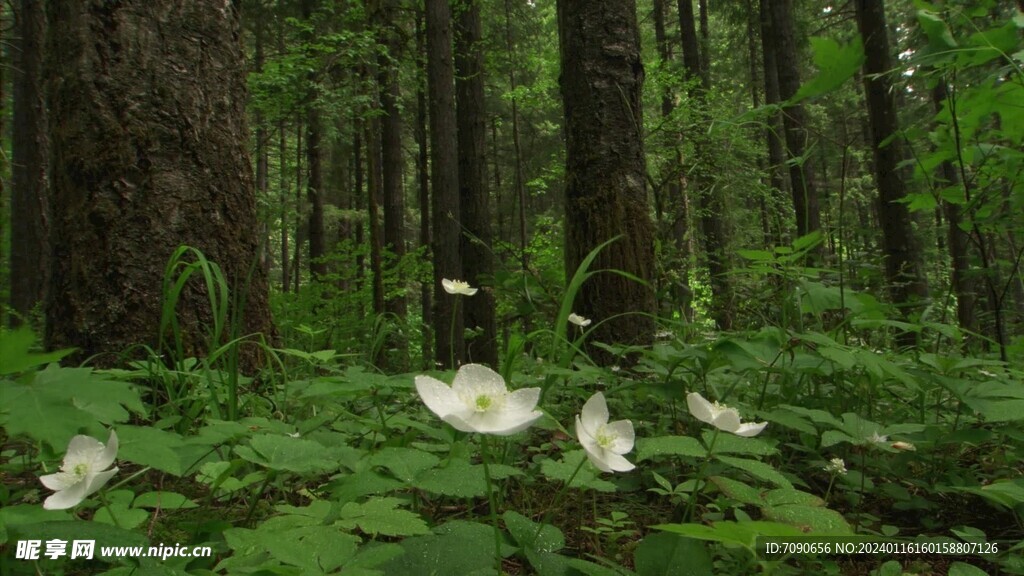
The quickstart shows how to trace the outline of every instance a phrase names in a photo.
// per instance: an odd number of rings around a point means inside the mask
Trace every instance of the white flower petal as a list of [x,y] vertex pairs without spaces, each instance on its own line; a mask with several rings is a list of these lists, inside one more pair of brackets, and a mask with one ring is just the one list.
[[635,432],[631,421],[627,420],[619,420],[606,425],[605,432],[614,436],[614,440],[608,449],[617,454],[624,454],[630,452],[633,448],[635,440]]
[[[442,419],[456,429],[463,432],[480,432],[471,422],[463,418],[466,414],[449,414],[442,417]],[[468,414],[471,418],[473,414]]]
[[577,415],[575,428],[577,437],[581,444],[589,454],[589,453],[600,450],[596,439],[586,428],[582,423],[579,415]]
[[745,423],[740,425],[734,432],[736,435],[746,437],[752,437],[758,435],[767,426],[767,422],[763,422],[759,423]]
[[719,413],[712,423],[716,427],[723,431],[730,432],[734,432],[740,428],[741,422],[740,417],[737,410],[729,408]]
[[598,447],[596,450],[586,450],[586,454],[589,461],[602,472],[613,472],[612,468],[605,462],[605,451],[604,451]]
[[483,364],[466,364],[459,369],[453,381],[451,388],[457,396],[469,395],[475,397],[481,394],[499,394],[503,395],[507,393],[507,388],[502,376]]
[[72,459],[83,462],[91,462],[104,450],[104,445],[94,438],[84,435],[76,435],[70,440],[65,457],[65,463]]
[[441,283],[444,290],[449,294],[455,294],[456,290],[455,286],[452,280],[446,279],[442,279]]
[[714,412],[713,405],[704,398],[698,393],[692,392],[687,395],[687,405],[690,412],[694,417],[703,422],[710,424],[714,424]]
[[104,470],[111,466],[115,460],[119,445],[115,431],[111,429],[108,440],[102,451],[96,457],[93,461],[94,470]]
[[86,495],[86,483],[83,481],[75,484],[66,489],[55,492],[44,501],[44,509],[51,510],[60,510],[72,508],[82,502]]
[[105,485],[119,470],[116,466],[112,469],[94,474],[87,478],[85,484],[84,496],[87,496],[97,491]]
[[463,406],[457,395],[448,385],[432,377],[419,375],[414,378],[417,391],[426,406],[437,415],[443,419],[454,411]]
[[535,387],[520,389],[513,391],[507,396],[506,403],[506,409],[522,414],[533,413],[539,400],[541,392],[540,388]]
[[601,392],[597,392],[589,398],[582,408],[580,417],[583,426],[588,432],[592,436],[596,435],[600,427],[608,422],[609,414],[605,398]]
[[41,476],[39,479],[46,488],[56,491],[65,490],[73,485],[79,480],[75,475],[63,472],[57,472],[57,473]]
[[607,466],[611,471],[620,472],[627,472],[634,469],[635,465],[629,462],[624,456],[606,451],[605,452],[605,461]]

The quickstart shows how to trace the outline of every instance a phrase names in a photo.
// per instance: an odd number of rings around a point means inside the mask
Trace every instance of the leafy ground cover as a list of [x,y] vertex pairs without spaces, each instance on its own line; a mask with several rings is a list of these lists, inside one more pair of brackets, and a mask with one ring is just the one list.
[[[899,353],[872,348],[869,329],[859,333],[775,327],[683,339],[683,327],[666,325],[654,346],[638,350],[606,346],[624,359],[621,366],[595,367],[583,351],[591,324],[563,307],[560,327],[537,332],[532,350],[508,355],[499,375],[483,367],[463,367],[459,373],[384,373],[333,351],[267,348],[273,368],[253,380],[227,373],[207,359],[137,362],[119,371],[57,365],[64,352],[36,353],[31,331],[8,331],[0,339],[3,444],[0,534],[3,573],[16,574],[515,574],[958,574],[1023,574],[1024,540],[1024,389],[1021,370],[994,360],[923,350]],[[877,546],[871,554],[809,553],[768,556],[765,537],[855,543],[854,535]],[[210,557],[100,558],[100,546],[211,546]],[[801,312],[822,319],[833,308],[830,288],[808,281],[796,292]],[[98,554],[91,560],[46,557],[47,541],[95,539]],[[853,294],[852,323],[878,327],[889,321],[866,310],[868,298]],[[38,560],[19,559],[18,542],[43,541]]]

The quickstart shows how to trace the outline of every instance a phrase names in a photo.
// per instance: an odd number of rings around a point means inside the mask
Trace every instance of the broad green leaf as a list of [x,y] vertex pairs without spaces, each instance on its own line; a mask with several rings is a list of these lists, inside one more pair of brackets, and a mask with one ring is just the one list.
[[193,501],[184,495],[178,493],[165,491],[146,492],[136,498],[131,505],[135,508],[154,508],[158,509],[171,510],[191,508],[195,508],[198,506]]
[[954,562],[950,567],[947,576],[988,576],[988,573],[978,568],[962,562]]
[[644,538],[636,548],[634,563],[638,576],[709,576],[714,574],[712,562],[704,544],[698,540],[667,532],[651,534]]
[[356,526],[364,533],[374,536],[378,535],[391,536],[412,536],[430,533],[427,523],[418,515],[410,511],[397,508],[403,502],[396,498],[372,498],[360,504],[352,502],[344,504],[341,509],[338,525],[350,530]]
[[650,438],[641,438],[636,441],[636,455],[637,462],[663,457],[684,456],[698,458],[706,457],[707,452],[697,439],[686,436],[661,436]]
[[407,484],[370,470],[365,470],[333,480],[328,487],[333,499],[338,502],[342,503],[354,501],[363,496],[374,494],[384,494],[388,492],[399,490],[407,486]]
[[209,449],[200,445],[186,446],[181,436],[176,433],[154,428],[122,425],[117,428],[119,443],[118,458],[126,460],[178,476],[184,474],[186,470],[196,464],[196,460],[209,453]]
[[833,510],[818,506],[809,506],[793,504],[777,506],[767,506],[762,509],[765,519],[782,522],[800,527],[801,531],[808,533],[828,535],[843,534],[853,534],[852,529],[842,515]]
[[65,520],[71,516],[69,511],[46,510],[41,505],[17,504],[0,507],[0,544],[6,544],[8,540],[8,532],[17,526],[47,522],[53,522]]
[[805,534],[796,527],[786,524],[775,522],[757,521],[743,522],[721,521],[708,526],[701,524],[667,524],[650,526],[651,528],[702,540],[713,541],[745,547],[753,553],[756,546],[756,537],[761,536],[799,536]]
[[413,448],[395,447],[386,447],[366,458],[371,465],[385,467],[397,478],[406,483],[411,483],[424,471],[434,467],[440,462],[440,458],[427,452]]
[[505,512],[502,517],[509,533],[520,547],[545,552],[557,552],[565,547],[565,540],[561,531],[555,526],[548,524],[543,524],[543,529],[540,528],[541,524],[533,521],[518,512],[509,510]]
[[[772,455],[778,452],[770,443],[759,438],[751,437],[743,437],[725,433],[718,433],[717,437],[714,441],[713,450],[715,454],[725,453],[764,456]],[[703,434],[704,440],[706,445],[710,445],[711,439],[715,432],[707,429]]]
[[31,351],[35,344],[36,337],[29,327],[22,327],[14,330],[0,329],[0,375],[14,374],[26,371],[31,368],[59,361],[75,349],[65,349],[52,352],[40,353]]
[[267,552],[274,558],[283,563],[317,573],[331,572],[354,557],[359,541],[357,537],[339,531],[337,527],[319,525],[301,526],[286,530],[270,529],[266,523],[255,530],[233,528],[225,531],[224,536],[229,546],[241,556],[249,556]]
[[264,434],[252,437],[248,446],[237,446],[234,451],[244,459],[273,470],[280,470],[306,474],[319,473],[334,470],[339,466],[339,460],[332,450],[318,443],[300,438],[293,438],[287,435]]
[[714,476],[707,479],[712,483],[716,485],[724,494],[737,501],[746,504],[758,505],[762,503],[762,491],[743,482],[726,477],[718,476]]
[[760,461],[726,456],[720,456],[716,455],[715,458],[728,465],[744,471],[761,480],[772,483],[784,488],[792,488],[791,483],[780,473],[773,467]]
[[841,45],[833,39],[824,37],[815,37],[810,39],[813,53],[813,60],[820,73],[815,78],[803,84],[789,103],[796,103],[805,99],[819,96],[835,90],[855,75],[862,65],[864,60],[863,46],[858,35],[852,42],[846,45]]
[[418,536],[406,538],[398,544],[406,551],[404,555],[397,557],[382,565],[386,574],[404,575],[457,576],[478,575],[494,575],[495,543],[493,527],[484,524],[456,520],[434,528],[432,535]]

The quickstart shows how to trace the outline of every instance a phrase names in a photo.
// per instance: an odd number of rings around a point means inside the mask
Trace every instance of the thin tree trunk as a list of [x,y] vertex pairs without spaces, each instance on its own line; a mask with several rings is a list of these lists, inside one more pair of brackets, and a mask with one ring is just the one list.
[[[387,48],[387,54],[381,54],[378,58],[378,80],[381,90],[380,98],[382,111],[381,128],[383,175],[382,181],[384,226],[383,237],[384,247],[393,257],[391,266],[398,267],[406,255],[405,225],[405,201],[403,188],[404,156],[402,149],[402,120],[400,114],[400,103],[401,97],[398,65],[400,60],[401,40],[397,20],[397,0],[382,0],[382,22],[380,43]],[[403,279],[397,278],[399,285],[389,290],[385,303],[385,311],[403,319],[407,316],[407,303]],[[404,348],[403,342],[393,342],[397,346]]]
[[[306,98],[306,150],[308,175],[306,185],[307,198],[310,204],[310,211],[308,220],[309,266],[312,279],[317,282],[327,273],[327,266],[325,261],[326,251],[326,244],[324,224],[324,200],[321,141],[323,129],[316,95],[317,71],[313,70],[308,75],[309,85]],[[303,0],[301,7],[303,16],[308,26],[313,27],[313,9],[315,0]]]
[[473,297],[464,299],[464,321],[467,328],[480,331],[467,344],[466,356],[468,361],[487,364],[497,369],[498,353],[493,285],[492,236],[490,218],[490,197],[487,185],[486,165],[486,115],[484,99],[484,71],[479,0],[469,0],[460,7],[456,20],[456,46],[455,55],[458,138],[459,196],[464,229],[461,238],[462,263],[465,279],[481,289]]
[[[523,172],[519,114],[517,100],[513,95],[510,102],[514,159],[514,184],[515,196],[518,207],[518,231],[520,247],[520,265],[524,271],[529,268],[529,264],[526,217],[527,204],[525,185],[525,177]],[[512,36],[511,13],[511,0],[504,0],[505,20],[505,36],[509,70],[509,83],[510,91],[514,93],[517,87],[517,82],[515,72],[518,60]]]
[[[857,19],[865,50],[864,82],[871,132],[876,182],[879,190],[878,211],[881,225],[885,257],[885,269],[893,301],[906,319],[912,319],[912,313],[920,307],[928,297],[928,287],[923,271],[920,247],[914,235],[912,219],[904,199],[906,195],[905,186],[900,173],[900,164],[904,159],[893,86],[890,80],[892,65],[884,9],[883,0],[855,0]],[[916,331],[903,331],[898,336],[898,342],[905,347],[917,343]]]
[[[417,145],[416,167],[420,215],[419,230],[419,245],[429,251],[431,249],[430,206],[427,133],[427,110],[426,95],[422,87],[424,83],[419,81],[416,96],[416,118],[414,134]],[[433,369],[433,347],[432,330],[433,326],[432,293],[432,282],[421,282],[420,300],[423,332],[422,348],[423,364],[424,369]],[[425,78],[427,73],[424,51],[425,35],[422,10],[416,10],[416,63],[421,78]]]
[[432,201],[432,219],[434,275],[434,326],[436,357],[446,368],[453,368],[462,363],[464,356],[464,338],[461,306],[456,306],[456,296],[445,293],[441,283],[443,279],[462,279],[463,273],[460,252],[460,232],[461,214],[459,200],[457,140],[454,93],[454,68],[452,59],[451,16],[448,0],[425,0],[427,62],[430,121],[430,142],[433,196]]

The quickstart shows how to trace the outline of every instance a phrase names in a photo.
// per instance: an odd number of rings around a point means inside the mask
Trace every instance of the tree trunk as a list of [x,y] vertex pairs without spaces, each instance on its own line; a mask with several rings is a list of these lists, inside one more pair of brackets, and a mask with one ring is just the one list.
[[[901,310],[902,315],[906,318],[928,298],[928,287],[924,276],[920,248],[913,232],[912,219],[904,199],[906,193],[899,166],[903,159],[903,148],[899,130],[895,96],[890,78],[892,63],[884,10],[883,0],[855,0],[857,20],[865,51],[864,80],[873,150],[875,177],[879,192],[878,211],[882,232],[886,274],[893,301]],[[904,346],[916,344],[916,333],[908,331],[900,334],[898,338],[900,344]]]
[[[418,82],[416,97],[416,121],[414,134],[417,145],[416,167],[420,215],[419,230],[419,245],[429,251],[431,246],[429,176],[428,163],[427,128],[427,110],[426,95],[423,89],[423,82]],[[433,369],[433,348],[432,329],[434,325],[432,305],[432,284],[428,282],[421,282],[420,300],[423,332],[422,347],[423,365],[424,369]],[[423,23],[423,11],[418,9],[416,13],[416,58],[418,71],[421,78],[427,76],[424,52],[425,34]]]
[[460,235],[461,216],[459,198],[457,137],[454,92],[454,68],[452,59],[451,16],[448,0],[425,0],[427,61],[430,122],[430,144],[432,175],[432,217],[434,277],[434,304],[433,311],[436,357],[446,368],[453,368],[462,363],[464,351],[464,338],[461,306],[456,306],[456,298],[464,297],[447,294],[442,288],[441,279],[461,280],[463,275],[460,251]]
[[[817,191],[812,164],[804,158],[807,148],[807,116],[802,104],[798,103],[783,108],[783,121],[785,140],[790,162],[789,170],[792,196],[798,236],[803,236],[820,229],[820,211]],[[787,101],[796,94],[800,86],[799,64],[800,60],[795,38],[792,8],[792,0],[767,0],[771,8],[771,36],[774,41],[774,53],[777,73],[780,101]]]
[[11,249],[10,276],[11,304],[14,313],[10,317],[12,327],[29,320],[36,305],[44,301],[47,268],[49,212],[46,195],[48,140],[46,130],[46,111],[41,81],[46,24],[43,4],[36,0],[21,0],[17,22],[21,37],[15,60],[13,87],[13,106],[11,220]]
[[717,186],[713,186],[713,156],[711,152],[712,144],[706,136],[710,122],[707,107],[708,72],[702,68],[694,14],[691,0],[679,0],[680,37],[683,48],[684,69],[690,84],[689,97],[696,110],[697,126],[692,137],[696,153],[690,183],[695,191],[700,211],[700,220],[712,292],[712,315],[720,329],[727,330],[732,328],[735,315],[735,307],[733,291],[729,278],[729,267],[726,249],[728,242],[724,220],[725,214],[724,203]]
[[[591,267],[591,271],[602,270],[583,284],[573,310],[600,323],[593,333],[594,340],[631,345],[651,343],[653,332],[654,294],[649,287],[609,271],[624,271],[650,283],[654,275],[653,235],[647,199],[646,170],[642,140],[642,108],[640,96],[643,78],[634,0],[596,0],[589,2],[557,1],[562,73],[560,81],[564,107],[566,140],[566,257],[567,277],[571,277],[587,254],[602,243],[618,236],[622,237],[603,249]],[[591,347],[592,358],[600,362],[613,360],[603,351]]]
[[458,139],[459,195],[464,230],[461,236],[461,248],[463,271],[466,280],[480,289],[473,297],[464,300],[464,321],[466,327],[479,332],[467,344],[467,361],[487,364],[497,369],[498,353],[493,283],[492,238],[490,215],[490,202],[486,170],[486,115],[484,99],[484,70],[479,0],[470,0],[459,8],[456,20],[456,46],[455,55]]
[[[306,99],[306,149],[308,174],[306,184],[307,198],[310,204],[307,235],[309,243],[309,267],[312,280],[319,280],[327,273],[327,266],[324,258],[326,254],[326,243],[324,223],[324,201],[321,138],[322,140],[322,126],[316,88],[318,71],[313,70],[308,73],[308,85]],[[302,17],[311,29],[315,26],[312,20],[315,0],[303,0],[301,5]]]
[[[219,264],[245,313],[240,332],[271,332],[265,275],[258,265],[257,218],[252,171],[246,146],[244,61],[238,11],[222,2],[187,0],[125,0],[115,4],[99,0],[53,0],[47,4],[50,29],[47,46],[50,77],[58,79],[49,95],[51,155],[51,275],[47,301],[47,347],[79,347],[82,357],[104,353],[94,360],[101,365],[113,365],[117,353],[139,343],[156,344],[161,312],[161,283],[169,256],[181,244],[191,245]],[[191,283],[183,292],[177,309],[186,355],[205,350],[211,316],[207,296],[199,283]]]
[[[401,46],[400,31],[397,24],[396,0],[382,0],[381,13],[382,22],[380,43],[387,49],[387,54],[381,54],[378,58],[378,80],[381,90],[380,97],[383,116],[381,120],[381,139],[383,172],[382,189],[384,223],[383,238],[384,247],[393,255],[392,266],[400,265],[406,253],[405,229],[404,225],[405,203],[403,188],[404,156],[402,150],[402,120],[400,114],[400,101],[401,97],[398,68]],[[398,277],[399,286],[388,290],[384,310],[404,320],[407,314],[407,301],[404,288],[404,279]],[[403,347],[403,343],[395,342]]]
[[[772,24],[770,9],[768,5],[770,0],[759,0],[759,14],[763,70],[764,97],[766,105],[771,106],[779,104],[781,100],[775,50],[774,30]],[[780,114],[774,111],[767,118],[767,125],[765,129],[765,138],[768,155],[768,179],[772,198],[781,198],[786,189],[786,184],[783,174],[785,154],[781,136],[783,130]],[[780,244],[784,235],[780,225],[773,240]],[[775,210],[770,211],[777,218],[779,213]]]

